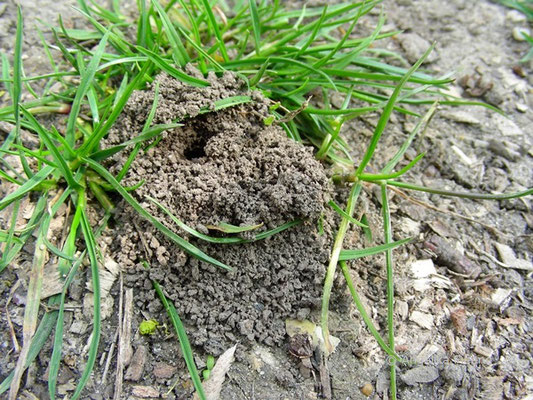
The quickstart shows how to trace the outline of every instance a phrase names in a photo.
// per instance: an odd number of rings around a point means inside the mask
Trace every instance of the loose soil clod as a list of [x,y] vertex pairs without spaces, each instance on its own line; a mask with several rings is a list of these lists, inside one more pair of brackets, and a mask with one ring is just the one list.
[[[209,245],[193,240],[206,253],[235,268],[230,273],[192,258],[180,250],[144,221],[132,218],[128,207],[120,211],[119,223],[123,225],[120,237],[120,261],[123,265],[136,268],[126,280],[140,288],[147,287],[149,278],[156,279],[161,283],[185,320],[190,323],[189,335],[193,344],[203,346],[208,353],[219,354],[232,343],[243,338],[271,344],[280,343],[284,336],[284,320],[306,312],[320,301],[321,285],[329,253],[329,226],[321,236],[317,223],[329,195],[328,181],[323,166],[314,159],[311,149],[288,139],[282,129],[276,126],[265,126],[263,120],[268,114],[268,105],[260,93],[252,93],[253,102],[244,105],[199,115],[202,106],[212,108],[214,101],[239,94],[248,94],[241,88],[242,84],[233,74],[224,74],[220,79],[211,73],[209,88],[193,88],[164,75],[159,77],[160,91],[154,124],[183,120],[184,126],[164,133],[161,142],[135,161],[125,180],[126,185],[147,181],[134,195],[152,214],[172,227],[168,217],[153,204],[143,198],[147,195],[154,197],[185,223],[208,234],[206,226],[227,223],[239,226],[263,224],[254,234],[297,219],[303,220],[302,224],[262,241],[237,245]],[[139,135],[154,97],[154,90],[135,93],[127,106],[123,118],[108,139],[109,145]],[[152,301],[153,293],[139,292],[136,301]],[[147,257],[152,267],[148,275],[139,263]],[[160,308],[152,304],[148,309],[155,310]],[[118,167],[125,161],[118,159]]]

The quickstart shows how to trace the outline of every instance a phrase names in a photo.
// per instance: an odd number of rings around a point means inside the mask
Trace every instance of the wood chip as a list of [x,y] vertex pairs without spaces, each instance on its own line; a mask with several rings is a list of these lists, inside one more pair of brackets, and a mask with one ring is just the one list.
[[466,323],[467,321],[466,311],[464,307],[458,307],[454,309],[453,309],[450,314],[450,318],[454,327],[457,332],[465,336],[467,335]]
[[166,379],[170,378],[176,373],[177,369],[177,367],[164,362],[159,362],[154,365],[153,372],[154,376],[159,379]]
[[433,315],[425,313],[418,311],[413,311],[409,319],[413,322],[414,322],[421,327],[426,329],[430,329],[434,327],[434,319]]
[[131,360],[131,362],[126,372],[125,377],[126,380],[135,381],[139,381],[143,377],[144,369],[148,356],[148,351],[147,347],[143,345],[139,345]]
[[160,398],[160,392],[155,388],[150,386],[146,386],[136,385],[138,386],[133,386],[132,390],[132,394],[139,397],[144,398]]
[[533,271],[533,264],[531,261],[523,259],[518,259],[515,254],[512,248],[506,245],[496,242],[494,244],[503,263],[509,268]]

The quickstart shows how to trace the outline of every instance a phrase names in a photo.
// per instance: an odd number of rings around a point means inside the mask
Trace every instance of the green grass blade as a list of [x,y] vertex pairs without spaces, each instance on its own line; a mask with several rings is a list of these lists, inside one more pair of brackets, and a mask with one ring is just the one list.
[[355,175],[358,176],[362,173],[371,159],[375,151],[382,134],[387,124],[394,107],[394,105],[403,87],[409,78],[429,55],[435,45],[434,43],[413,66],[408,71],[403,77],[401,81],[399,82],[383,110],[370,142],[364,155],[356,171]]
[[21,107],[22,112],[29,121],[45,145],[52,154],[58,166],[58,168],[68,184],[71,188],[76,189],[80,187],[80,184],[75,180],[71,170],[62,154],[59,151],[49,134],[41,125],[30,112],[29,112],[23,107]]
[[295,55],[295,59],[301,56],[309,47],[315,40],[317,35],[321,28],[325,20],[326,14],[327,16],[328,5],[326,4],[323,8],[322,14],[321,15],[319,19],[315,22],[314,27],[308,39]]
[[388,181],[387,185],[403,188],[404,189],[413,190],[446,196],[482,200],[504,200],[528,196],[533,194],[533,188],[518,192],[503,194],[490,194],[478,193],[462,192],[450,191],[426,187],[398,181]]
[[428,126],[438,106],[438,102],[435,102],[426,113],[423,118],[419,120],[415,127],[411,132],[398,151],[382,170],[381,173],[386,174],[390,173],[398,163],[408,149],[411,145],[413,140],[421,129]]
[[143,47],[148,48],[153,48],[153,35],[150,24],[149,18],[150,14],[146,8],[146,0],[137,0],[139,13],[139,17],[137,27],[137,40],[136,44]]
[[138,86],[144,78],[144,75],[150,67],[150,62],[147,62],[135,77],[122,91],[118,100],[114,102],[111,114],[105,121],[100,123],[93,133],[80,148],[78,153],[80,157],[85,156],[91,152],[97,147],[101,140],[107,133],[118,117],[121,113],[125,105],[130,97],[133,90],[138,88]]
[[187,63],[189,61],[189,57],[180,37],[178,35],[175,28],[167,14],[163,8],[157,0],[151,0],[152,4],[159,15],[162,23],[166,31],[168,40],[169,40],[172,50],[173,57],[175,61],[180,67],[184,67]]
[[351,260],[369,256],[374,255],[388,251],[401,246],[411,241],[411,238],[408,238],[400,240],[394,242],[386,243],[382,245],[375,246],[362,249],[348,250],[342,250],[340,253],[339,260],[342,261]]
[[63,330],[64,304],[67,290],[84,258],[85,258],[86,251],[84,251],[73,265],[63,285],[63,289],[59,297],[59,301],[53,346],[53,351],[49,363],[49,374],[48,383],[49,395],[52,400],[54,400],[56,391],[57,379],[60,366],[63,337]]
[[184,125],[177,123],[173,123],[169,124],[161,124],[155,125],[146,130],[145,132],[134,138],[122,143],[122,144],[115,146],[96,152],[91,155],[91,159],[96,161],[100,161],[105,159],[119,152],[128,146],[132,145],[141,144],[156,137],[166,130],[175,128]]
[[91,271],[93,294],[94,299],[93,310],[93,328],[91,336],[91,341],[88,354],[88,357],[84,371],[78,382],[76,389],[72,395],[71,400],[77,400],[81,394],[92,372],[97,354],[101,331],[100,300],[100,294],[99,271],[97,255],[97,245],[88,219],[84,211],[82,211],[81,226],[84,237],[91,266]]
[[194,361],[194,357],[192,351],[185,329],[173,304],[168,302],[160,286],[157,281],[153,280],[152,283],[167,313],[178,336],[183,356],[197,394],[200,400],[205,400],[206,398],[200,378]]
[[75,143],[75,133],[76,121],[80,111],[82,101],[91,86],[101,58],[104,52],[109,35],[107,31],[101,40],[87,68],[81,76],[81,80],[74,99],[72,103],[71,109],[67,123],[65,138],[70,147],[74,147]]
[[[385,254],[386,260],[387,290],[387,314],[388,344],[391,349],[395,349],[394,324],[394,267],[392,255],[392,249],[395,247],[388,247]],[[385,246],[397,243],[392,241],[392,230],[390,218],[389,202],[386,184],[381,184],[382,204]],[[390,364],[390,392],[392,400],[397,398],[396,387],[396,361],[393,359]]]
[[[197,238],[211,243],[226,244],[238,244],[251,242],[264,239],[300,223],[298,220],[287,223],[268,231],[263,232],[255,235],[254,239],[250,240],[237,237],[225,237],[223,238],[215,237],[203,234],[188,226],[171,213],[168,209],[155,199],[149,196],[144,196],[156,205],[177,225],[183,230],[189,234]],[[227,224],[221,224],[224,228],[226,233],[236,233],[257,228],[263,225],[262,224],[249,227],[237,227]],[[220,225],[216,227],[208,226],[209,229],[221,229]]]
[[260,52],[261,44],[261,25],[259,16],[257,8],[256,0],[249,0],[250,13],[252,22],[252,26],[253,30],[255,46],[255,52],[258,57],[261,55],[261,50]]
[[[156,112],[158,102],[159,98],[159,82],[156,82],[154,89],[154,99],[152,105],[142,130],[141,135],[145,133],[149,129],[151,125]],[[134,148],[124,165],[118,174],[116,179],[119,183],[126,174],[135,158],[140,150],[141,146],[141,143],[137,143]]]
[[155,64],[164,71],[175,78],[188,84],[192,86],[203,87],[210,86],[209,82],[204,80],[192,77],[170,65],[166,60],[157,54],[149,50],[139,46],[137,46],[136,49],[145,55]]
[[159,221],[151,215],[128,193],[106,169],[99,164],[92,160],[86,158],[82,160],[89,165],[92,169],[111,184],[116,191],[120,193],[125,200],[144,218],[150,222],[159,230],[181,248],[189,254],[205,262],[215,265],[224,269],[231,270],[230,267],[211,257],[177,235],[166,227]]
[[350,292],[358,310],[365,324],[380,346],[387,354],[398,361],[400,360],[398,356],[391,347],[388,346],[377,330],[372,320],[368,314],[362,302],[355,289],[349,270],[345,261],[340,261],[339,264],[342,272],[345,278]]
[[[23,19],[20,4],[17,8],[17,22],[15,42],[15,50],[13,64],[13,75],[12,98],[14,110],[15,128],[14,138],[17,144],[21,145],[20,132],[21,123],[20,118],[20,103],[22,88],[22,72],[23,68],[22,63],[22,53],[23,31]],[[19,152],[19,158],[24,171],[27,177],[30,178],[34,175],[23,153],[24,152]]]
[[208,229],[220,231],[220,232],[232,234],[246,232],[253,230],[255,230],[263,226],[264,224],[262,223],[254,225],[248,226],[237,226],[223,222],[217,225],[208,225],[206,226]]
[[4,209],[8,205],[14,201],[22,197],[28,193],[37,186],[44,180],[52,173],[54,172],[55,168],[48,166],[43,168],[30,179],[29,179],[21,186],[16,190],[5,197],[0,201],[0,210]]
[[223,38],[211,7],[208,0],[201,0],[201,2],[209,20],[209,24],[217,40],[218,46],[222,55],[223,61],[228,63],[229,59],[224,39]]
[[368,228],[368,226],[357,220],[351,216],[349,215],[332,200],[331,199],[328,203],[340,216],[346,219],[352,223],[356,225],[364,228]]
[[394,173],[384,174],[369,174],[363,173],[359,175],[359,179],[366,181],[370,181],[387,180],[396,178],[404,174],[414,167],[420,160],[424,157],[425,153],[422,153],[417,156],[410,162],[404,167],[398,171]]

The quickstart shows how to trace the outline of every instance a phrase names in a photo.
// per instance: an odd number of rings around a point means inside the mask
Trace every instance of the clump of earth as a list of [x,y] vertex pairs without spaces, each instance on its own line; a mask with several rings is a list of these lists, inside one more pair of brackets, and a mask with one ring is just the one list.
[[[186,323],[191,342],[216,355],[236,341],[256,341],[271,345],[282,343],[285,333],[285,319],[290,318],[305,318],[320,301],[322,283],[329,254],[332,230],[324,206],[330,197],[331,189],[324,167],[314,159],[312,149],[289,139],[281,127],[263,123],[269,114],[269,102],[258,92],[248,92],[244,83],[229,72],[219,77],[212,73],[207,78],[211,85],[204,88],[192,87],[164,74],[158,76],[159,94],[153,125],[181,121],[182,126],[164,132],[159,143],[137,156],[122,183],[128,185],[146,182],[132,194],[155,217],[209,255],[232,267],[231,272],[198,260],[185,253],[126,205],[119,212],[117,218],[119,232],[114,251],[127,272],[126,284],[138,287],[137,305],[154,314],[162,310],[151,289],[153,278],[160,283]],[[208,228],[224,223],[240,226],[259,226],[256,230],[240,233],[245,239],[292,221],[301,221],[297,225],[265,239],[241,244],[210,244],[188,236],[175,225],[167,215],[145,196],[153,197],[189,226],[205,234],[220,236],[225,234]],[[121,118],[107,140],[107,145],[119,144],[140,134],[154,100],[155,85],[145,90],[136,92],[129,101]],[[213,112],[215,101],[237,95],[250,95],[252,101]],[[117,156],[114,169],[119,171],[130,153]],[[143,267],[143,261],[148,261],[150,269]]]

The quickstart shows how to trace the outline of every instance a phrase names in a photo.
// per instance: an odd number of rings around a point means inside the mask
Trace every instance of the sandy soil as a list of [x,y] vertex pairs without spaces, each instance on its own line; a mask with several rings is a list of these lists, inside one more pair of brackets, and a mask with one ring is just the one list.
[[[226,252],[220,245],[206,246],[205,251],[233,265],[243,261],[239,274],[229,276],[188,258],[130,215],[126,206],[101,241],[108,286],[103,303],[104,324],[99,362],[83,396],[88,399],[111,399],[116,388],[115,358],[120,303],[132,320],[130,347],[133,358],[125,370],[121,399],[163,396],[170,399],[187,399],[192,391],[176,339],[163,325],[152,336],[139,335],[138,326],[145,319],[169,324],[148,279],[157,277],[176,304],[196,346],[198,367],[203,367],[208,353],[216,355],[237,342],[237,360],[230,368],[221,399],[318,399],[323,393],[323,362],[312,353],[297,357],[302,347],[284,335],[284,318],[304,318],[318,323],[316,304],[334,218],[324,207],[324,200],[335,197],[340,203],[347,190],[327,185],[328,167],[317,164],[304,147],[287,141],[279,132],[253,124],[266,110],[259,96],[256,104],[236,111],[196,116],[174,135],[168,135],[128,179],[133,183],[143,176],[159,176],[136,195],[151,194],[200,231],[209,232],[206,226],[227,222],[249,225],[264,223],[259,232],[299,217],[307,222],[270,239],[250,245],[237,245]],[[531,252],[533,252],[531,198],[496,202],[460,200],[397,190],[391,204],[395,239],[411,236],[414,242],[396,252],[396,348],[405,360],[399,366],[398,382],[400,399],[524,399],[533,389],[531,316],[533,297]],[[512,28],[529,26],[522,15],[488,1],[440,1],[388,0],[383,3],[388,17],[385,29],[405,31],[378,46],[401,53],[409,63],[417,59],[432,41],[437,41],[436,53],[423,68],[437,75],[457,71],[452,93],[495,105],[505,112],[508,118],[480,107],[440,107],[428,130],[413,146],[427,155],[407,179],[413,183],[459,191],[491,192],[518,191],[533,186],[532,161],[532,63],[518,63],[529,47],[512,36]],[[343,285],[337,285],[329,329],[341,342],[327,363],[333,399],[388,399],[388,360],[364,326]],[[85,271],[72,283],[65,323],[64,363],[60,370],[59,394],[69,396],[83,368],[91,326],[91,294],[85,284],[90,275]],[[83,22],[68,6],[68,2],[24,2],[25,26],[25,66],[27,75],[49,70],[34,29],[34,16],[53,22],[58,12],[72,28]],[[386,327],[385,274],[382,256],[351,263],[352,275],[361,296],[377,326]],[[388,160],[415,124],[416,119],[395,114],[380,145],[375,167]],[[25,378],[23,398],[48,399],[45,376],[52,343],[48,343]],[[360,158],[379,115],[366,115],[351,123],[344,133],[352,145],[355,159]],[[366,213],[377,241],[382,237],[378,194],[370,187],[364,191],[358,214]],[[15,7],[12,1],[0,5],[0,49],[12,53]],[[154,96],[144,92],[135,98],[123,123],[131,131],[142,129],[143,118]],[[6,377],[16,361],[6,320],[2,313],[0,378]],[[26,281],[25,260],[2,274],[0,304],[4,310],[11,282]],[[23,283],[14,291],[7,311],[19,335],[21,331],[25,288]],[[242,93],[235,81],[221,84],[218,94],[204,93],[207,102],[187,99],[199,108],[227,94]],[[172,96],[181,92],[166,80],[169,106],[158,117],[161,123],[192,110],[172,109]],[[368,244],[361,233],[353,229],[347,244],[353,247]],[[373,29],[377,13],[362,19],[362,29]],[[316,218],[326,212],[324,235],[320,235]],[[140,263],[150,259],[153,269],[146,273]],[[227,185],[208,184],[222,177]],[[198,286],[197,276],[209,282]],[[153,212],[161,212],[147,201]],[[362,388],[372,390],[368,398]]]

